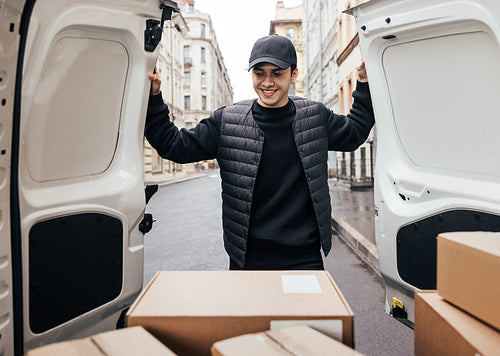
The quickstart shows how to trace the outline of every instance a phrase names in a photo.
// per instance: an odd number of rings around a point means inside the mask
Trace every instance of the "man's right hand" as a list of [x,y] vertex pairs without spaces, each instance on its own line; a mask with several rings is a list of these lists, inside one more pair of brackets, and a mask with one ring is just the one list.
[[152,96],[161,94],[160,93],[161,81],[157,71],[156,68],[154,73],[150,73],[149,72],[148,77],[151,81],[151,85],[150,94]]

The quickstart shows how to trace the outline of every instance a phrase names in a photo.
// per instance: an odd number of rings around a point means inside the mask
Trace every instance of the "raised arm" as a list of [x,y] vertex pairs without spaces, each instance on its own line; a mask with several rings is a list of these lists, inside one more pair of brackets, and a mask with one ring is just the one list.
[[195,128],[189,129],[178,129],[170,120],[168,107],[163,101],[160,89],[161,81],[157,74],[151,73],[148,76],[151,81],[151,89],[146,120],[145,135],[149,142],[156,150],[160,156],[178,163],[184,163],[195,162],[215,158],[217,151],[221,112],[217,111],[209,118],[202,120]]
[[354,101],[350,111],[347,115],[339,115],[330,111],[328,125],[329,150],[342,151],[352,151],[358,148],[361,144],[365,142],[375,122],[365,65],[364,60],[357,68],[357,75],[358,79],[356,89],[353,94]]

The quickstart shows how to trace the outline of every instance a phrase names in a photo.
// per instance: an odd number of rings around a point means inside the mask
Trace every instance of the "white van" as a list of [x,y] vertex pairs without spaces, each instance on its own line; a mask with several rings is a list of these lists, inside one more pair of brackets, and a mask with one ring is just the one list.
[[356,17],[361,52],[366,62],[376,118],[377,133],[375,189],[375,226],[381,273],[386,283],[386,311],[412,322],[414,317],[413,293],[416,289],[436,289],[436,237],[438,233],[448,231],[500,231],[500,51],[500,0],[371,0],[348,11]]
[[122,312],[131,304],[142,288],[143,268],[143,232],[140,226],[145,217],[145,195],[143,179],[143,131],[150,85],[146,75],[154,69],[156,58],[155,47],[159,40],[162,12],[168,15],[168,1],[152,0],[89,1],[63,0],[0,0],[0,325],[0,355],[20,355],[39,345],[80,337],[115,328]]

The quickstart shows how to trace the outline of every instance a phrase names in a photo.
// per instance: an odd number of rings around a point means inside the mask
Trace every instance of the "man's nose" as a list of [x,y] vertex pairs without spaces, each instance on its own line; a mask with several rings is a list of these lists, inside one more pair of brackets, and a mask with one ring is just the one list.
[[265,76],[263,83],[266,86],[272,86],[274,85],[274,81],[272,77],[273,76],[267,75],[269,76]]

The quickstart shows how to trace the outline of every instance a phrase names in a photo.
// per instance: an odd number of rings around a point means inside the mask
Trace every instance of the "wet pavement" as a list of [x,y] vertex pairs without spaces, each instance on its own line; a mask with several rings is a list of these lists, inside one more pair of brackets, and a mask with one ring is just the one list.
[[340,182],[335,179],[330,179],[329,182],[332,210],[332,225],[336,233],[356,251],[364,261],[368,263],[375,271],[380,272],[375,236],[375,213],[373,189],[357,190],[352,190],[344,183]]
[[345,220],[354,228],[369,240],[375,244],[374,216],[375,216],[373,188],[365,190],[352,190],[344,184],[339,182],[335,179],[330,179],[329,183],[332,207],[332,211],[335,215],[339,216]]

